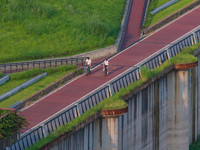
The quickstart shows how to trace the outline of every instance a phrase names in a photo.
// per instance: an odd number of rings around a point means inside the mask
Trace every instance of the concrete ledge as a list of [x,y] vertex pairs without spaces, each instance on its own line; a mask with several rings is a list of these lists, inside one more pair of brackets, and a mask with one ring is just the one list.
[[81,57],[90,57],[92,59],[96,59],[102,57],[109,56],[107,55],[112,55],[116,53],[117,53],[117,44],[115,44],[115,45],[99,49],[84,53],[83,53],[76,55],[75,55],[71,57],[63,57],[61,58],[66,58]]
[[1,95],[0,96],[0,101],[1,101],[13,95],[23,89],[32,84],[36,82],[47,75],[47,73],[43,73],[42,75],[39,75],[25,82],[9,91]]
[[20,106],[23,105],[23,101],[19,101],[13,104],[14,105],[9,106],[9,108],[13,108],[17,110],[20,109]]
[[151,14],[155,14],[164,9],[170,6],[180,0],[171,0],[166,3],[162,5],[150,12]]
[[188,69],[198,66],[198,60],[197,62],[185,64],[176,64],[174,65],[174,69],[178,70],[183,69]]
[[5,76],[1,78],[0,81],[0,85],[2,85],[7,81],[9,80],[9,76]]
[[150,34],[150,33],[155,31],[162,27],[163,26],[176,18],[177,18],[188,11],[192,9],[200,4],[200,1],[198,0],[196,1],[195,2],[191,4],[176,12],[170,16],[162,20],[154,25],[151,26],[147,28],[142,30],[142,35],[146,34]]
[[120,109],[116,109],[106,110],[101,110],[101,113],[102,117],[117,117],[124,114],[124,113],[128,112],[128,107],[125,108]]

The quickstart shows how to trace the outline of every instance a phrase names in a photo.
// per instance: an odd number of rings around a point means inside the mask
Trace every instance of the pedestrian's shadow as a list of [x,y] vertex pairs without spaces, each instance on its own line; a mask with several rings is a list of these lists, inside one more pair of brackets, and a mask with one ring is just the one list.
[[98,72],[104,68],[102,67],[99,68],[91,71],[93,73],[94,73]]
[[[110,70],[108,69],[109,74],[113,74],[115,72],[124,68],[126,66],[116,66],[118,67],[112,70]],[[92,70],[92,74],[95,73],[99,72],[99,71],[103,70],[103,67],[102,66],[96,69]],[[111,67],[110,66],[110,68],[111,68]]]
[[108,69],[109,74],[113,74],[115,72],[124,68],[124,66],[118,66],[118,67],[110,71]]

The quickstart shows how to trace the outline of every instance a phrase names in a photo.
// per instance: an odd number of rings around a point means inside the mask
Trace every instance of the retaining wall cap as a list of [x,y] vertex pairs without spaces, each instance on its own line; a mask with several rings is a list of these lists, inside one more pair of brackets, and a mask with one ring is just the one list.
[[115,109],[105,110],[101,110],[101,115],[104,117],[116,117],[122,115],[128,111],[128,105],[127,107],[120,109]]
[[19,101],[10,106],[8,107],[11,108],[18,109],[22,104],[23,106],[23,101]]
[[178,70],[183,69],[188,69],[198,66],[198,61],[196,61],[196,62],[184,64],[176,64],[174,65],[174,69]]

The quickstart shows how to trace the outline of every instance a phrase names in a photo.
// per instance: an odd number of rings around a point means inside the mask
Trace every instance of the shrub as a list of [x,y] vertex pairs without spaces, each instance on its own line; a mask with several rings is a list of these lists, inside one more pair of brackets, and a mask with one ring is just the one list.
[[27,120],[23,117],[19,115],[14,111],[10,111],[0,110],[0,116],[1,116],[6,113],[8,113],[8,115],[7,115],[1,119],[0,120],[0,139],[3,138],[7,139],[8,138],[12,136],[14,132],[19,131],[20,131],[20,129],[28,126],[28,124]]

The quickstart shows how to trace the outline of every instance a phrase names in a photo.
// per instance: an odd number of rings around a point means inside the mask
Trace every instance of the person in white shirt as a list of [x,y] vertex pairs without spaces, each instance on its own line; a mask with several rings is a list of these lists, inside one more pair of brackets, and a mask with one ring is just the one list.
[[108,59],[105,59],[104,63],[103,64],[103,71],[105,71],[105,77],[108,73],[108,68],[109,64]]
[[87,66],[88,68],[89,66],[89,71],[88,72],[90,75],[91,71],[91,60],[88,56],[85,62],[85,63]]

